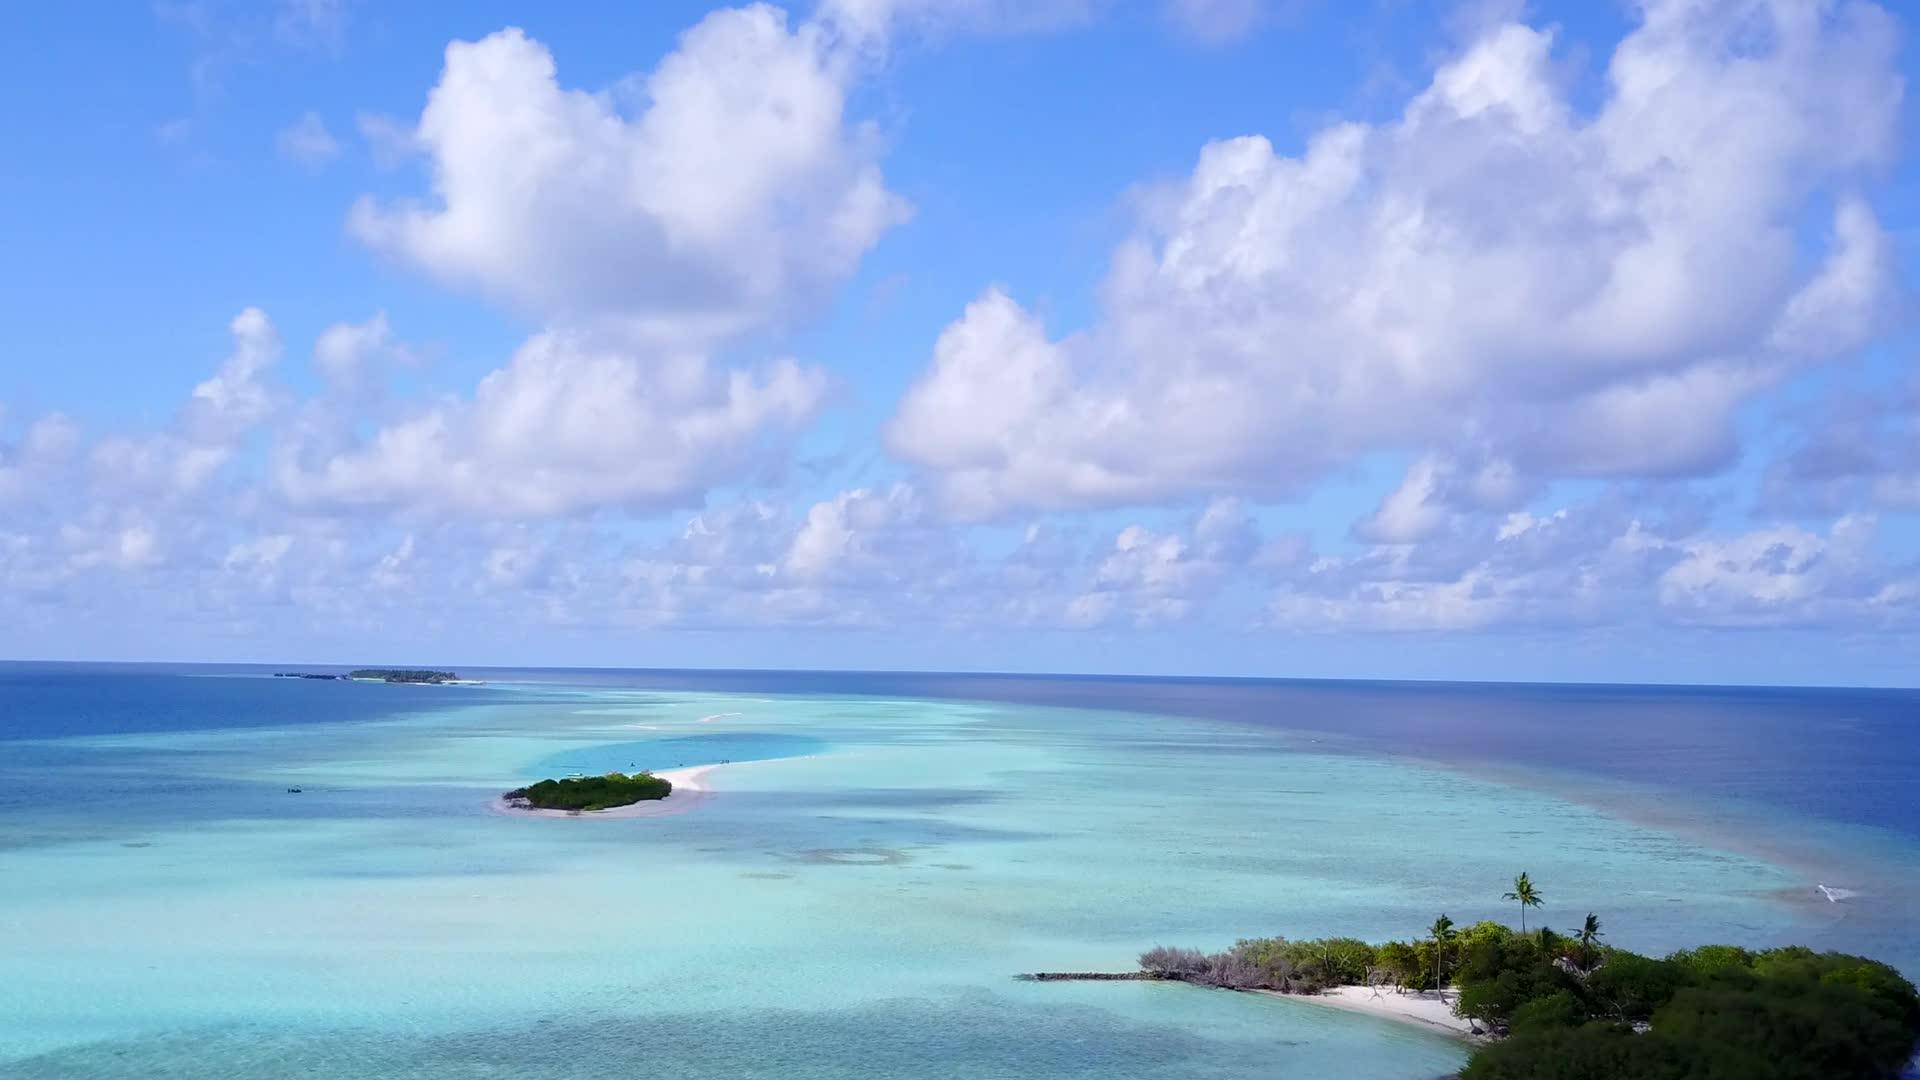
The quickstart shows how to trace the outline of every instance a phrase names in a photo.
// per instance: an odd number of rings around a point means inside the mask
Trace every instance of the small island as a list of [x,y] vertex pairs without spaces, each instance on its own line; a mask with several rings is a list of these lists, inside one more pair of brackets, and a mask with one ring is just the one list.
[[[1043,972],[1020,977],[1033,981],[1142,979],[1282,995],[1452,1031],[1477,1043],[1460,1080],[1563,1080],[1568,1077],[1670,1080],[1712,1076],[1762,1080],[1799,1080],[1806,1077],[1895,1077],[1912,1058],[1920,1035],[1920,994],[1896,969],[1868,958],[1791,946],[1756,950],[1712,944],[1653,958],[1605,943],[1601,920],[1591,912],[1569,933],[1512,927],[1490,920],[1459,928],[1443,913],[1421,937],[1376,945],[1354,938],[1242,940],[1224,952],[1158,947],[1141,954],[1137,970],[1121,972]],[[1541,906],[1541,890],[1523,873],[1503,898],[1525,910]]]
[[391,683],[440,685],[462,681],[455,672],[415,669],[370,668],[366,669],[356,669],[345,674],[308,672],[275,672],[273,677],[331,681],[345,680],[362,681],[375,681]]
[[458,675],[452,672],[428,670],[371,668],[367,669],[357,669],[348,673],[347,679],[396,683],[441,684],[459,681]]
[[555,810],[574,812],[590,812],[608,810],[641,802],[664,799],[672,793],[674,787],[670,781],[646,772],[631,775],[613,771],[602,776],[543,780],[529,786],[507,792],[503,797],[509,807],[516,809]]

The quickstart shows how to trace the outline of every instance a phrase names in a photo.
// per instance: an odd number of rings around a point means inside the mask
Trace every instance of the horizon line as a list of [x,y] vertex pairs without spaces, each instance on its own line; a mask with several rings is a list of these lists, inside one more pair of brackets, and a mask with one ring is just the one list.
[[1376,683],[1434,686],[1489,686],[1644,689],[1747,690],[1861,690],[1920,691],[1920,684],[1862,683],[1757,683],[1550,679],[1437,678],[1413,676],[1200,674],[1188,673],[889,668],[579,666],[445,663],[377,664],[333,661],[141,660],[50,658],[0,658],[0,665],[27,665],[263,668],[308,666],[332,668],[396,667],[514,672],[649,673],[729,675],[882,675],[972,678],[1020,678],[1074,680],[1168,681],[1204,683]]

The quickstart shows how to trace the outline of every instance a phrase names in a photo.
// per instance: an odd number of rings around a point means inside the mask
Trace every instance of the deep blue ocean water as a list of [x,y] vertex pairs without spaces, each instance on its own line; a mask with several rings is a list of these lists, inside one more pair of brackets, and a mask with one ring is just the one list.
[[277,669],[339,674],[349,669],[290,665],[285,668],[168,665],[0,663],[0,740],[58,738],[86,735],[136,734],[221,728],[268,727],[375,720],[424,708],[451,707],[482,700],[499,692],[484,687],[429,685],[396,686],[345,680],[259,679]]
[[602,686],[759,694],[846,695],[986,701],[1175,715],[1326,734],[1357,750],[1479,766],[1537,767],[1622,780],[1706,799],[1734,799],[1798,814],[1920,837],[1920,689],[1525,684],[922,673],[551,669],[482,671],[477,677]]
[[[786,695],[845,695],[987,701],[1187,716],[1330,735],[1362,750],[1463,764],[1546,768],[1625,780],[1701,797],[1738,799],[1798,814],[1920,837],[1920,689],[1514,684],[918,673],[561,669],[466,669],[461,674],[512,686],[391,686],[363,683],[230,677],[282,670],[345,671],[331,667],[0,663],[0,740],[362,721],[438,707],[454,707],[585,687]],[[741,747],[734,760],[784,754]]]

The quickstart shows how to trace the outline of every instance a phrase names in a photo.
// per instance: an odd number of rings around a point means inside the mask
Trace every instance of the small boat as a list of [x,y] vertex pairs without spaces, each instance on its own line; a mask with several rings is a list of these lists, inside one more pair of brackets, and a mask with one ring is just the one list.
[[297,794],[302,792],[301,787],[290,787],[286,789],[288,793],[292,793]]

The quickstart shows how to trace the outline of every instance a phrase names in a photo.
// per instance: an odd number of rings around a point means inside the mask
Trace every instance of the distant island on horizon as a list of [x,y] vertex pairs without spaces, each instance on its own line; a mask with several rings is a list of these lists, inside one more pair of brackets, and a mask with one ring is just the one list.
[[318,680],[378,681],[390,683],[441,684],[461,681],[455,672],[418,669],[367,668],[354,670],[345,674],[300,672],[275,672],[273,677]]

